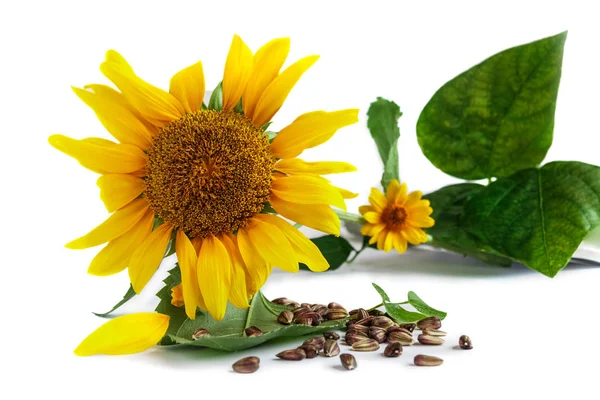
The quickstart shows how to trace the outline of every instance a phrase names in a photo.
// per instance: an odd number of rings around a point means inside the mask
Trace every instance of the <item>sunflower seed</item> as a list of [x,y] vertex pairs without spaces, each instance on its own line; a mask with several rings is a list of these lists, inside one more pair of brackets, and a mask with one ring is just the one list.
[[353,355],[346,353],[340,355],[340,360],[343,367],[347,370],[352,370],[356,368],[357,367],[357,363],[355,358]]
[[376,326],[384,328],[389,328],[395,326],[395,324],[390,318],[383,316],[379,316],[375,317],[370,317],[373,318],[371,324],[372,326]]
[[303,343],[303,345],[311,345],[315,347],[319,351],[323,349],[325,342],[325,338],[321,336],[317,336],[306,340]]
[[405,324],[400,324],[399,327],[403,328],[412,333],[416,327],[416,324],[414,323],[409,323]]
[[324,332],[323,335],[325,339],[331,339],[336,340],[340,339],[340,335],[338,333],[334,332]]
[[280,313],[278,317],[278,321],[282,324],[288,325],[292,323],[294,318],[294,315],[292,311],[286,310]]
[[235,372],[242,373],[252,373],[256,372],[259,368],[260,362],[260,358],[253,356],[249,357],[246,357],[239,360],[234,363],[232,367]]
[[397,342],[393,342],[393,343],[388,344],[384,350],[384,355],[387,357],[398,357],[402,354],[403,350],[403,348],[401,344]]
[[415,356],[414,359],[414,364],[418,366],[438,366],[442,364],[443,363],[443,359],[434,356],[424,355],[418,354],[420,355]]
[[302,349],[295,349],[291,350],[285,350],[277,354],[276,356],[281,359],[286,360],[298,361],[302,360],[306,358],[306,354],[304,350]]
[[444,343],[444,340],[440,337],[425,334],[421,334],[418,336],[418,340],[421,344],[428,345],[440,345]]
[[357,313],[357,317],[355,317],[359,320],[367,318],[370,316],[368,312],[364,309],[363,308],[359,308]]
[[426,329],[422,331],[424,332],[423,333],[428,335],[442,337],[447,335],[447,333],[443,331],[435,329]]
[[388,328],[387,333],[389,334],[393,332],[402,332],[408,335],[412,336],[412,331],[410,331],[404,328],[398,326],[395,326]]
[[297,348],[300,349],[304,351],[306,356],[306,358],[310,359],[314,358],[318,356],[319,351],[315,346],[311,345],[303,345]]
[[472,349],[473,347],[470,337],[466,335],[462,335],[459,339],[459,345],[461,349],[468,350]]
[[401,331],[394,331],[390,333],[389,333],[387,338],[389,343],[392,343],[397,342],[403,345],[404,346],[412,345],[413,341],[413,339],[412,335],[406,333]]
[[199,328],[195,330],[194,330],[192,334],[192,340],[198,340],[200,337],[205,336],[210,336],[210,334],[208,330],[203,328]]
[[433,316],[421,320],[417,322],[417,327],[422,330],[427,329],[437,329],[441,328],[441,321],[437,316]]
[[332,357],[336,356],[340,353],[340,349],[338,344],[336,340],[331,339],[327,339],[325,342],[323,350],[323,354],[328,357]]
[[337,308],[346,309],[343,306],[338,303],[334,302],[330,302],[327,307],[330,309],[339,309]]
[[245,332],[246,336],[250,337],[254,337],[263,335],[263,334],[262,330],[261,330],[255,326],[251,326],[247,328],[246,327]]
[[356,320],[356,325],[371,326],[372,324],[372,322],[375,317],[369,316],[369,317],[361,319]]
[[334,320],[343,319],[347,317],[348,317],[348,315],[347,311],[343,308],[330,308],[329,311],[326,316],[328,320]]
[[366,352],[370,351],[374,351],[378,350],[380,346],[378,342],[372,339],[366,339],[364,340],[360,340],[352,344],[352,349],[356,351],[362,351]]
[[374,326],[373,326],[369,328],[368,336],[372,339],[376,340],[378,343],[382,343],[386,341],[387,339],[387,333],[385,328],[378,327]]

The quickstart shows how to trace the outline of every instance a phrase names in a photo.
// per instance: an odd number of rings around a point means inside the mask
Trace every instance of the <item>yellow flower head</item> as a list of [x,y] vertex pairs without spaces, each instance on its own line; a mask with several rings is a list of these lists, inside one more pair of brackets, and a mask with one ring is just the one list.
[[317,111],[303,114],[270,140],[263,129],[280,108],[294,85],[318,57],[312,56],[301,59],[280,72],[289,52],[290,40],[285,38],[270,41],[253,54],[239,37],[235,35],[227,57],[222,82],[222,100],[217,94],[215,104],[207,108],[203,103],[205,85],[202,64],[198,62],[173,75],[168,92],[143,81],[119,53],[110,50],[100,70],[119,90],[98,83],[72,90],[90,107],[117,142],[99,138],[73,139],[59,134],[48,138],[51,145],[78,160],[81,165],[101,175],[98,181],[100,196],[111,215],[106,221],[85,235],[67,244],[70,249],[83,249],[108,243],[91,262],[89,273],[96,275],[111,275],[127,268],[134,290],[139,293],[154,274],[169,244],[174,242],[182,277],[182,291],[187,315],[194,320],[197,306],[208,310],[217,321],[223,318],[228,300],[237,307],[247,307],[249,298],[264,284],[274,266],[295,273],[301,261],[314,271],[324,271],[330,266],[315,245],[279,215],[323,232],[339,235],[340,223],[331,206],[345,209],[345,200],[354,194],[333,186],[321,175],[356,170],[352,165],[341,162],[305,162],[296,157],[305,150],[324,143],[340,128],[357,122],[358,109],[331,112]]
[[366,222],[361,229],[362,235],[370,237],[369,244],[377,243],[377,248],[388,252],[394,247],[400,254],[407,250],[407,242],[416,245],[427,241],[427,236],[421,228],[428,228],[434,226],[434,221],[430,216],[433,211],[428,200],[421,199],[422,193],[418,190],[407,195],[407,187],[405,183],[401,184],[396,180],[392,180],[387,189],[387,196],[373,187],[369,198],[370,205],[361,206],[359,210]]

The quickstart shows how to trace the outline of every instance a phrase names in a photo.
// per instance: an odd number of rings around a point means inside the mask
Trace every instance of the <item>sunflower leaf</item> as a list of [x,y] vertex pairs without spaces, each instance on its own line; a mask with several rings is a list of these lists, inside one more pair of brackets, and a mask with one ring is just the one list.
[[471,183],[463,183],[444,187],[423,197],[430,201],[433,212],[431,216],[435,221],[435,225],[425,231],[433,238],[427,243],[433,246],[479,259],[487,263],[505,266],[513,264],[511,260],[498,254],[476,236],[466,231],[461,224],[464,205],[468,199],[483,189],[482,185]]
[[[188,319],[183,307],[175,307],[171,305],[171,288],[180,282],[179,268],[174,268],[165,280],[165,286],[157,295],[161,300],[156,310],[171,317],[169,327],[164,337],[159,344],[166,345],[183,344],[211,348],[224,351],[234,351],[254,347],[271,340],[284,337],[296,337],[344,328],[347,319],[343,319],[323,322],[317,326],[299,325],[301,324],[283,325],[277,321],[278,313],[291,308],[270,302],[259,292],[254,296],[248,309],[238,309],[229,304],[223,321],[217,322],[206,312],[198,309],[195,320]],[[263,336],[249,337],[244,334],[244,329],[254,325],[263,331]],[[192,341],[192,333],[199,328],[204,328],[210,332],[210,336],[204,336]]]
[[555,108],[561,74],[563,50],[567,32],[560,34],[506,50],[489,58],[449,81],[437,91],[422,111],[417,124],[417,138],[424,155],[438,168],[449,175],[470,180],[507,176],[522,169],[539,166],[552,143]]
[[371,104],[367,113],[368,117],[367,125],[379,151],[379,154],[384,166],[384,171],[381,182],[385,190],[392,179],[399,180],[398,140],[400,136],[398,121],[402,114],[398,105],[392,101],[379,97]]
[[[350,243],[345,239],[341,237],[337,237],[334,235],[327,235],[310,240],[318,247],[322,254],[328,262],[330,266],[329,270],[334,270],[338,268],[347,261],[350,254],[354,251],[356,251]],[[301,263],[300,268],[304,270],[309,270],[307,266]]]
[[470,198],[466,203],[460,223],[465,229],[498,253],[523,263],[529,267],[550,277],[555,276],[569,261],[584,238],[600,224],[600,167],[574,161],[570,162],[552,162],[540,168],[533,168],[520,171],[508,177],[500,178]]
[[436,316],[443,320],[447,316],[447,312],[440,311],[433,308],[428,305],[413,291],[408,291],[408,303],[418,311],[429,316]]
[[111,313],[115,311],[134,297],[135,297],[136,294],[131,284],[130,284],[129,288],[121,301],[118,302],[112,309],[107,312],[103,313],[97,313],[93,312],[96,316],[104,318],[108,317]]
[[[382,303],[388,315],[400,323],[412,323],[431,316],[436,316],[443,320],[446,317],[447,313],[435,309],[429,306],[411,290],[408,294],[408,301],[401,303],[392,303],[388,295],[379,285],[372,283],[373,286],[382,298]],[[409,311],[401,306],[405,304],[409,304],[419,312]]]

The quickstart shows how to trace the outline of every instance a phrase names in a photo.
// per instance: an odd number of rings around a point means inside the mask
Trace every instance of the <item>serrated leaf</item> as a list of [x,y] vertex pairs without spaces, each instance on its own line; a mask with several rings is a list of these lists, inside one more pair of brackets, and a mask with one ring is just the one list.
[[372,284],[375,289],[379,294],[381,297],[383,302],[389,302],[391,301],[389,297],[385,291],[378,285],[374,283],[372,283]]
[[469,180],[507,176],[522,169],[538,166],[544,158],[552,142],[555,109],[561,73],[563,50],[567,32],[558,35],[508,49],[491,57],[448,82],[437,91],[422,111],[417,124],[417,135],[419,144],[424,154],[437,168],[450,175]]
[[211,110],[222,111],[223,99],[222,82],[220,82],[212,93],[210,98],[209,100],[208,109]]
[[540,168],[533,168],[517,172],[513,175],[496,180],[467,201],[461,221],[463,227],[499,253],[523,263],[529,267],[551,277],[555,276],[568,262],[586,235],[600,225],[600,167],[578,162],[552,162]]
[[110,311],[103,313],[97,313],[93,312],[96,316],[104,318],[119,308],[126,303],[132,298],[135,297],[136,293],[133,289],[132,285],[130,285],[129,288],[121,301],[118,302]]
[[376,101],[371,104],[367,113],[368,117],[367,126],[377,146],[384,168],[381,184],[386,189],[390,181],[394,179],[399,180],[398,141],[400,134],[398,125],[398,121],[402,114],[398,105],[392,101],[378,97]]
[[487,263],[508,266],[512,264],[511,260],[498,254],[476,236],[466,231],[461,224],[464,205],[469,198],[482,190],[484,186],[472,183],[463,183],[444,187],[423,197],[430,201],[433,212],[431,216],[435,221],[435,225],[425,230],[432,238],[428,244],[467,256],[475,257]]
[[436,316],[443,320],[447,315],[447,313],[433,308],[428,305],[413,291],[408,291],[408,303],[418,311],[429,316]]
[[[169,315],[171,319],[166,335],[160,343],[161,345],[184,344],[211,348],[226,351],[235,351],[253,347],[274,339],[284,337],[297,337],[311,334],[315,334],[330,330],[336,330],[344,327],[347,319],[323,322],[318,326],[298,325],[300,324],[283,325],[278,322],[277,318],[280,312],[290,308],[269,302],[259,291],[254,297],[248,309],[238,309],[229,304],[225,317],[222,321],[216,322],[206,311],[198,310],[195,321],[188,319],[183,307],[175,307],[170,304],[170,288],[177,284],[177,278],[172,276],[179,273],[177,268],[165,281],[166,286],[157,295],[161,300],[156,311]],[[263,335],[254,337],[247,337],[244,333],[245,328],[255,326],[263,331]],[[197,340],[192,340],[192,333],[198,328],[206,328],[212,335],[202,337]]]
[[[319,249],[330,266],[328,271],[337,269],[346,262],[351,252],[355,250],[346,239],[332,235],[328,235],[317,238],[310,239]],[[309,270],[305,264],[300,264],[300,269]]]

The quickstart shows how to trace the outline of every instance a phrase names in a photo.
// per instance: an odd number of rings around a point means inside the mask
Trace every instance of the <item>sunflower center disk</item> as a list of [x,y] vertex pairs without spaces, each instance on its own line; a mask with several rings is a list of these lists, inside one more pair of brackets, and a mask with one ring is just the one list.
[[402,226],[405,222],[407,217],[407,213],[404,207],[396,205],[392,205],[394,206],[389,207],[383,211],[382,215],[382,219],[385,224],[389,227],[394,228]]
[[160,129],[149,150],[146,177],[146,195],[154,212],[165,221],[184,231],[191,237],[203,237],[224,232],[233,232],[244,225],[247,220],[262,210],[269,197],[275,159],[270,153],[268,140],[261,129],[255,126],[246,118],[236,113],[210,110],[202,110],[172,122]]

